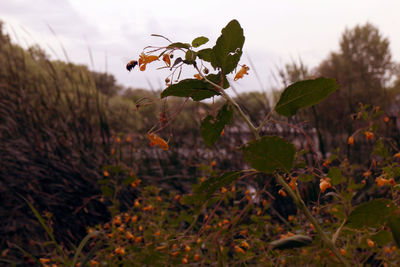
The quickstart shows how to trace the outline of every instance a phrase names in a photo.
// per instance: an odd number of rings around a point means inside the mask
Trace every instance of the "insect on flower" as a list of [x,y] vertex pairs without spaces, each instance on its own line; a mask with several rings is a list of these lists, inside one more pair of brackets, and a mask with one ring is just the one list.
[[147,68],[146,67],[147,64],[159,59],[158,56],[152,55],[146,55],[146,54],[142,52],[140,56],[139,55],[139,59],[138,63],[140,67],[140,70],[143,71]]

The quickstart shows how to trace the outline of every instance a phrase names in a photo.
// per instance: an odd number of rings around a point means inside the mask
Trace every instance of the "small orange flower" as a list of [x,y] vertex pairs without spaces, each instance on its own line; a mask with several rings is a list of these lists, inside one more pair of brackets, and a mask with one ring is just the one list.
[[322,165],[325,167],[329,167],[329,165],[333,162],[329,159],[326,159],[323,163]]
[[226,193],[228,190],[224,187],[221,188],[221,193]]
[[368,177],[372,175],[372,172],[369,170],[363,173],[364,178],[365,177]]
[[95,266],[99,265],[99,262],[98,262],[94,260],[90,260],[90,266]]
[[43,265],[49,263],[50,261],[50,259],[44,258],[40,258],[39,260]]
[[385,116],[384,118],[384,122],[386,123],[390,122],[388,121],[390,120],[388,116]]
[[201,75],[197,73],[198,74],[194,74],[194,77],[198,80],[202,80],[203,78]]
[[288,218],[289,221],[294,221],[294,216],[293,215],[289,215]]
[[167,67],[170,67],[171,65],[170,56],[168,54],[164,54],[162,59],[164,59],[162,60],[166,63]]
[[327,177],[320,180],[320,189],[322,193],[327,189],[332,187],[331,183],[330,182],[330,178]]
[[370,239],[367,239],[367,244],[369,247],[373,247],[375,244],[375,242]]
[[235,246],[234,249],[236,253],[240,253],[245,254],[245,251],[241,248],[239,246]]
[[340,254],[344,256],[348,253],[347,252],[345,249],[341,248],[340,249]]
[[184,252],[189,252],[191,249],[191,247],[187,245],[186,245],[184,249],[186,251]]
[[103,172],[104,177],[105,176],[106,177],[110,176],[109,172],[106,170]]
[[139,61],[140,70],[143,71],[146,69],[146,65],[149,63],[154,62],[152,61],[158,60],[158,56],[152,55],[146,55],[142,52],[140,56],[139,57]]
[[248,249],[250,248],[250,245],[245,241],[244,241],[239,245],[242,247]]
[[348,139],[348,144],[350,145],[354,145],[354,137],[352,136],[351,135]]
[[169,150],[168,143],[163,139],[157,135],[156,134],[148,133],[147,137],[150,139],[150,146],[159,146],[162,150],[167,151]]
[[398,158],[400,158],[400,152],[399,152],[395,154],[394,155],[393,157],[397,159]]
[[394,179],[393,178],[387,179],[379,177],[378,176],[375,180],[375,181],[379,187],[386,185],[392,185],[392,186],[396,185],[396,183]]
[[374,138],[374,134],[373,133],[369,131],[365,131],[365,134],[366,140],[372,140]]
[[194,254],[193,258],[194,258],[195,261],[199,261],[200,259],[200,255],[198,254]]
[[216,161],[212,161],[211,164],[212,167],[216,166]]
[[286,197],[287,195],[287,193],[282,189],[281,188],[278,192],[278,194],[282,196],[282,197]]
[[125,248],[121,247],[117,247],[114,251],[115,254],[124,255],[125,253]]
[[249,67],[245,66],[247,65],[242,65],[241,69],[237,72],[234,78],[234,81],[238,81],[236,80],[243,78],[244,75],[248,75],[247,71],[249,70]]
[[187,264],[188,263],[188,259],[186,257],[182,259],[182,264]]
[[126,238],[129,240],[134,240],[135,238],[135,236],[129,231],[127,232],[126,233]]

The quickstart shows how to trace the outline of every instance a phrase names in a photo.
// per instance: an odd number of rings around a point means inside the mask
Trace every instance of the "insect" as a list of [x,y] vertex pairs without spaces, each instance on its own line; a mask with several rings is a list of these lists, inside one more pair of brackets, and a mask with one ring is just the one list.
[[129,72],[130,71],[138,64],[138,61],[135,60],[131,60],[131,62],[130,60],[126,66],[126,68]]

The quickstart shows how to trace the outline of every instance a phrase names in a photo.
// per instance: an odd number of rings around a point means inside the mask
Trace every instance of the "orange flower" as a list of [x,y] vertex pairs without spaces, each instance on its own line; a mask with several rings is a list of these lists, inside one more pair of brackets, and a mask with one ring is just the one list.
[[371,176],[372,174],[373,173],[369,170],[363,173],[364,178],[365,177]]
[[103,172],[104,177],[105,176],[106,177],[110,176],[109,172],[106,170]]
[[367,244],[369,247],[373,247],[375,245],[374,241],[370,240],[372,239],[367,239]]
[[350,145],[354,145],[354,137],[352,136],[351,135],[348,139],[348,144]]
[[287,195],[287,193],[282,189],[281,188],[278,192],[278,194],[282,196],[282,197],[286,197]]
[[322,165],[325,167],[329,167],[329,165],[333,162],[329,159],[326,159],[323,163]]
[[385,116],[384,118],[384,122],[386,123],[390,122],[388,121],[390,120],[388,116]]
[[156,134],[148,133],[148,135],[147,135],[151,142],[150,141],[150,146],[155,146],[153,145],[159,146],[162,150],[167,151],[169,150],[168,143],[163,139],[157,135]]
[[374,138],[374,134],[373,133],[369,131],[365,131],[365,136],[367,140],[372,140]]
[[164,59],[162,60],[166,63],[167,67],[170,67],[171,65],[170,56],[168,54],[164,54],[162,59]]
[[249,67],[245,66],[247,65],[242,65],[241,69],[237,72],[234,78],[234,82],[235,81],[239,79],[243,78],[244,75],[248,75],[247,71],[249,70]]
[[139,62],[140,70],[143,71],[146,69],[146,65],[149,63],[154,62],[152,61],[158,60],[158,56],[152,55],[146,55],[142,52],[140,56],[139,57]]
[[392,185],[392,186],[396,185],[396,183],[394,179],[393,178],[387,179],[379,177],[378,176],[375,180],[378,186],[380,187],[386,185]]
[[400,158],[400,152],[399,152],[393,155],[395,156],[392,157],[396,158]]
[[40,258],[39,260],[43,265],[49,263],[50,261],[50,259],[44,258]]
[[201,75],[197,73],[198,74],[194,74],[194,77],[198,80],[202,80],[203,78]]
[[236,253],[240,253],[245,254],[245,251],[241,248],[239,246],[235,246],[234,249]]
[[327,177],[320,180],[320,189],[322,193],[327,189],[332,187],[331,183],[330,182],[330,178]]

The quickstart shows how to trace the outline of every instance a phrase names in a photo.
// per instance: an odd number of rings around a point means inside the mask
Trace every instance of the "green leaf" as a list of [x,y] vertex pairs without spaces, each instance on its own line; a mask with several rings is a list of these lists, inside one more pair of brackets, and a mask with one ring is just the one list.
[[189,62],[191,62],[195,61],[196,57],[196,52],[192,51],[193,50],[188,50],[185,55],[185,60]]
[[221,176],[214,176],[210,178],[202,183],[194,187],[193,194],[189,196],[185,196],[183,199],[183,203],[186,204],[201,203],[211,199],[212,195],[218,190],[224,186],[230,185],[234,181],[240,177],[240,172],[231,171],[227,172]]
[[345,182],[345,178],[342,174],[340,169],[337,167],[331,167],[327,175],[331,180],[333,186],[334,185],[341,184],[339,183]]
[[398,247],[400,248],[400,214],[398,214],[398,211],[400,210],[396,210],[389,218],[389,226],[392,233],[393,238],[395,241]]
[[247,162],[254,168],[265,173],[272,173],[276,170],[279,169],[284,171],[288,171],[292,168],[294,159],[295,151],[294,145],[277,136],[265,136],[260,139],[251,141],[242,149],[244,153],[244,157]]
[[390,200],[386,199],[376,199],[369,202],[361,204],[354,209],[350,214],[348,218],[348,223],[345,225],[351,228],[360,229],[363,227],[377,227],[382,225],[387,221],[389,217],[392,213],[395,208],[394,204]]
[[197,54],[199,58],[205,61],[210,62],[212,61],[213,54],[213,50],[210,48],[206,48],[208,49],[203,49],[198,51]]
[[[207,79],[215,83],[216,84],[220,85],[221,83],[221,74],[210,74],[206,76]],[[223,75],[223,82],[222,87],[225,89],[230,87],[230,85],[225,75]]]
[[171,48],[169,49],[176,48],[183,48],[188,49],[190,48],[190,44],[178,42],[174,43],[173,43],[167,46],[167,48]]
[[192,42],[192,46],[194,47],[198,47],[208,42],[210,40],[206,37],[203,36],[195,38]]
[[277,240],[274,241],[270,243],[270,246],[274,249],[287,249],[301,247],[308,245],[312,243],[312,238],[308,236],[302,235],[295,235],[289,237]]
[[113,195],[113,189],[107,186],[101,186],[101,188],[100,188],[103,195],[107,197],[112,197]]
[[122,181],[122,184],[127,185],[128,185],[135,181],[136,179],[137,181],[137,177],[133,176],[130,176],[128,177]]
[[176,84],[171,85],[164,90],[161,94],[162,98],[169,96],[190,97],[195,101],[199,101],[220,94],[213,89],[212,85],[202,80],[192,79],[185,79]]
[[205,142],[208,147],[212,147],[219,138],[225,126],[230,123],[233,117],[233,109],[229,104],[225,104],[219,111],[215,119],[209,115],[202,121],[201,126],[201,134]]
[[300,181],[304,182],[308,182],[313,181],[314,177],[313,175],[309,174],[304,174],[300,175],[296,178]]
[[211,62],[214,68],[217,67],[221,68],[223,74],[227,74],[232,72],[236,68],[242,54],[242,49],[245,39],[243,34],[243,30],[237,20],[233,20],[228,23],[226,27],[222,29],[220,37],[217,40],[216,45],[211,49],[213,50]]
[[318,103],[324,99],[338,88],[337,82],[333,79],[323,78],[319,78],[314,80],[308,80],[297,82],[287,87],[281,95],[280,99],[275,108],[276,112],[280,114],[288,117],[294,115],[300,108],[309,107]]
[[371,236],[370,238],[380,246],[384,246],[393,241],[393,240],[392,236],[390,232],[385,230],[381,230],[376,234]]

